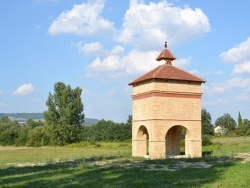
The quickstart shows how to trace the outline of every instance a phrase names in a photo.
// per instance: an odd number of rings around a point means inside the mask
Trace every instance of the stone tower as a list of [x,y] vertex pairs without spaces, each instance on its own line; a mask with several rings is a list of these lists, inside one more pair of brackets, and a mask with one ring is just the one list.
[[165,47],[156,60],[165,62],[161,65],[133,81],[128,84],[132,86],[132,115],[133,119],[132,124],[132,156],[147,156],[152,159],[159,158],[163,158],[180,155],[181,142],[180,144],[181,132],[185,137],[185,152],[184,157],[202,157],[201,124],[201,84],[206,82],[205,80],[186,71],[172,65],[172,63],[176,58],[167,47],[165,43]]

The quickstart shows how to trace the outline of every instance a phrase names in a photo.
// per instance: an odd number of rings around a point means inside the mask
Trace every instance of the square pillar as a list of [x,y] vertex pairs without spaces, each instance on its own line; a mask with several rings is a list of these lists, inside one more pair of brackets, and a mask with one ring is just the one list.
[[139,156],[143,157],[147,155],[147,140],[132,140],[132,156]]
[[193,158],[198,157],[202,157],[202,141],[200,140],[185,140],[185,156],[188,157]]
[[152,159],[165,159],[166,157],[166,142],[165,140],[163,141],[149,141],[149,158]]

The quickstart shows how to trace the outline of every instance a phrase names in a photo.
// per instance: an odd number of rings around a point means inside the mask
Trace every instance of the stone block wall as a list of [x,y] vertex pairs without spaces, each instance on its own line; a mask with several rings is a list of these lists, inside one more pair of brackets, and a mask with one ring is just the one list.
[[[168,155],[178,155],[180,152],[179,134],[177,130],[186,129],[185,148],[185,155],[188,157],[201,157],[202,148],[201,147],[201,84],[184,82],[163,81],[159,82],[155,82],[151,81],[143,84],[133,86],[133,92],[132,96],[133,102],[132,116],[133,114],[132,131],[132,156],[145,156],[148,152],[150,158],[164,158]],[[142,126],[146,128],[149,136],[148,149],[147,148],[147,142],[144,135],[138,135],[138,131]]]

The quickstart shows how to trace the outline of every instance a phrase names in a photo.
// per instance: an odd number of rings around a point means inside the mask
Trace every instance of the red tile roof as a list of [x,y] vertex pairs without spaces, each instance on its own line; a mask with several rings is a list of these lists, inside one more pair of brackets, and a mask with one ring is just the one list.
[[173,54],[169,49],[165,48],[156,59],[157,61],[166,60],[175,60],[176,58]]
[[171,65],[161,65],[156,68],[142,76],[133,81],[128,84],[130,85],[134,85],[145,81],[152,80],[172,80],[185,81],[194,82],[203,83],[207,82],[203,79],[193,74],[189,73],[186,71]]

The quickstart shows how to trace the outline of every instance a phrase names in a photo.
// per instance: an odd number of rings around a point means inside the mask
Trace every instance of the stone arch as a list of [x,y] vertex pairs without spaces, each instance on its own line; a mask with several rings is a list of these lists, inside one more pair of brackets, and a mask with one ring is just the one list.
[[148,155],[149,149],[149,133],[147,128],[145,127],[147,126],[141,125],[138,129],[136,136],[136,150],[137,156],[144,156]]
[[[175,125],[168,129],[168,130],[165,136],[165,140],[166,140],[165,144],[166,152],[166,157],[170,157],[174,156],[181,155],[181,134],[183,131],[184,135],[184,145],[186,149],[186,140],[189,136],[189,131],[185,126],[179,125]],[[185,157],[185,154],[184,155]]]

